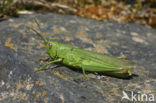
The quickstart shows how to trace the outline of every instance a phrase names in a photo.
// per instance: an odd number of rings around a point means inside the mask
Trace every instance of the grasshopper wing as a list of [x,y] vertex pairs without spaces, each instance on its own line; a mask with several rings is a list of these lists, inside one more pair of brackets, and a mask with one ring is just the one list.
[[76,48],[71,51],[75,54],[79,56],[79,58],[82,58],[82,60],[89,61],[85,63],[88,64],[88,68],[89,66],[91,67],[92,65],[92,67],[96,66],[96,68],[104,68],[100,70],[103,71],[118,71],[123,69],[127,69],[128,70],[134,67],[134,65],[132,65],[132,62],[128,60],[121,59],[116,57],[110,56],[95,52],[90,51],[77,48]]

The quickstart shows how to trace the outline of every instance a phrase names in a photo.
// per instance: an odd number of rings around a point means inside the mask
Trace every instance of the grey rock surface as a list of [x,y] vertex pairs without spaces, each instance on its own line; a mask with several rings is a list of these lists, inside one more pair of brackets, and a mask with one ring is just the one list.
[[[111,21],[99,21],[68,15],[62,15],[47,13],[42,14],[22,15],[18,18],[12,18],[8,20],[0,22],[0,91],[0,103],[122,103],[130,103],[135,100],[132,100],[131,97],[132,92],[136,95],[136,101],[143,102],[137,98],[142,94],[147,94],[147,102],[145,97],[143,100],[147,103],[153,98],[156,102],[156,34],[156,29],[154,29],[137,24],[133,24],[119,23]],[[78,71],[73,68],[67,67],[61,64],[52,64],[47,68],[52,68],[41,72],[35,72],[36,69],[42,67],[40,66],[46,62],[42,63],[39,60],[48,57],[45,49],[43,40],[37,35],[30,30],[27,26],[37,29],[37,26],[34,22],[33,18],[37,18],[39,20],[41,28],[46,34],[47,40],[54,40],[63,43],[86,49],[95,51],[119,57],[123,55],[137,64],[136,68],[132,72],[136,75],[129,79],[123,79],[115,78],[107,76],[101,74],[91,73],[88,72],[87,74],[91,80],[84,79],[82,71]],[[122,101],[123,94],[123,90],[129,96],[131,100],[123,99]],[[59,68],[54,66],[59,65]],[[151,97],[152,94],[154,97]]]

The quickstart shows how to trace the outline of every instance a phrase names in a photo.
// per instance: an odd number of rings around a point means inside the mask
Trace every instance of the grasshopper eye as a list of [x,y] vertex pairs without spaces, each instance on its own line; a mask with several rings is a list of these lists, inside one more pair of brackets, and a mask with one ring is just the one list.
[[49,49],[53,48],[52,47],[52,43],[47,44],[49,45]]

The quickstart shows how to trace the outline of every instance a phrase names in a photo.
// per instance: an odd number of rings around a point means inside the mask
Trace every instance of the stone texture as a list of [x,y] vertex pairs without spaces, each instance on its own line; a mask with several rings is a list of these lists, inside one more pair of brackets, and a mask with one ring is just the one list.
[[[47,13],[42,14],[22,15],[18,18],[12,18],[8,20],[0,22],[0,91],[0,102],[5,103],[121,103],[119,102],[131,103],[131,101],[125,99],[121,101],[123,94],[122,92],[124,91],[130,96],[132,91],[135,93],[146,93],[144,94],[153,93],[156,97],[156,34],[155,36],[156,30],[154,29],[137,24],[133,24],[119,23],[111,21],[99,21],[68,15],[62,15]],[[134,78],[127,79],[123,79],[115,78],[107,76],[101,74],[87,73],[91,80],[87,80],[83,77],[83,73],[74,69],[74,68],[67,67],[61,64],[53,64],[48,67],[54,69],[49,69],[42,72],[35,72],[35,69],[41,67],[40,60],[41,59],[48,57],[45,50],[43,42],[39,36],[31,32],[27,26],[37,29],[37,25],[36,25],[33,20],[35,17],[39,20],[42,31],[49,34],[45,36],[50,40],[55,40],[59,42],[75,46],[77,47],[95,51],[119,57],[123,55],[137,64],[136,68],[133,70]],[[59,65],[59,68],[54,66]]]

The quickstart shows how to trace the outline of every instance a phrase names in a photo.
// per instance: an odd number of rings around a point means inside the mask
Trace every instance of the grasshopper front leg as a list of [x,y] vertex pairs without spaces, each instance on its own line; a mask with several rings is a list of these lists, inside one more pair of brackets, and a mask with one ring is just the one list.
[[64,59],[60,58],[55,60],[50,61],[45,64],[39,69],[38,68],[37,73],[38,71],[42,71],[44,68],[53,63],[55,63],[59,62],[63,60]]

